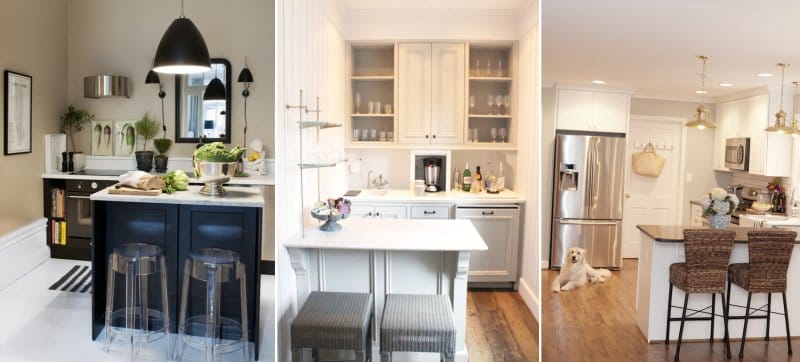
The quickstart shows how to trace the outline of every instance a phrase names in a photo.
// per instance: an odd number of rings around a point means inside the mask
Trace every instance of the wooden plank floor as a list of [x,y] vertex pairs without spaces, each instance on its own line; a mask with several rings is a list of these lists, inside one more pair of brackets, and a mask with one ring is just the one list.
[[[675,342],[668,345],[661,343],[648,344],[636,325],[635,301],[637,261],[633,259],[625,259],[621,272],[614,272],[612,277],[604,284],[591,284],[573,291],[557,293],[550,291],[550,285],[557,272],[549,270],[542,271],[542,361],[670,361],[674,358]],[[756,339],[747,341],[744,359],[738,359],[739,342],[732,339],[733,361],[800,361],[800,353],[796,353],[794,359],[787,355],[785,339],[774,339],[770,342]],[[681,350],[681,361],[731,361],[725,357],[724,344],[720,341],[713,343],[699,342],[683,343]],[[800,351],[800,342],[796,338],[792,344],[794,351]],[[759,330],[764,330],[759,324],[753,331]]]
[[467,345],[470,361],[538,361],[539,346],[538,341],[538,324],[519,294],[515,291],[484,289],[470,289],[468,293],[467,310]]

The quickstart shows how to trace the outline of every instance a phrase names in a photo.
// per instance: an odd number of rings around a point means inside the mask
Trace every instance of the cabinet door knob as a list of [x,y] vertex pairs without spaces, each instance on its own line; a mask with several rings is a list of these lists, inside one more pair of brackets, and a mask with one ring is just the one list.
[[625,198],[630,198],[631,196],[631,194],[629,193],[625,193]]
[[429,135],[426,134],[425,137],[427,140],[429,137]]
[[371,216],[373,216],[373,214],[374,213],[370,212],[366,215]]
[[380,217],[380,213],[377,213],[376,211],[375,216],[376,217]]
[[436,138],[436,137],[435,133],[432,137],[432,138]]

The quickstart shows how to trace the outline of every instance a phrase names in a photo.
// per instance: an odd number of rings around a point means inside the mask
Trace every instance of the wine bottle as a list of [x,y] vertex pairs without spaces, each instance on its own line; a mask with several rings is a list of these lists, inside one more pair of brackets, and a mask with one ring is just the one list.
[[472,180],[471,174],[468,163],[467,161],[463,175],[463,180],[462,191],[469,192],[470,192],[471,188]]
[[505,175],[504,177],[502,162],[500,162],[500,166],[499,171],[497,175],[497,187],[498,191],[504,191],[505,189]]
[[472,187],[472,192],[481,192],[483,188],[483,180],[480,169],[480,166],[476,166],[476,171]]

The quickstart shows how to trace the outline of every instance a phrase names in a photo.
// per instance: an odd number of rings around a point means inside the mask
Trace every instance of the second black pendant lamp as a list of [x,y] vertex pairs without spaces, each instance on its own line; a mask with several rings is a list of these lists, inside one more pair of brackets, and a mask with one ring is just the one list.
[[181,0],[181,16],[173,21],[163,35],[156,51],[154,66],[154,71],[161,73],[178,74],[189,74],[206,72],[211,69],[209,52],[204,39],[201,33],[192,21],[184,16],[184,2]]

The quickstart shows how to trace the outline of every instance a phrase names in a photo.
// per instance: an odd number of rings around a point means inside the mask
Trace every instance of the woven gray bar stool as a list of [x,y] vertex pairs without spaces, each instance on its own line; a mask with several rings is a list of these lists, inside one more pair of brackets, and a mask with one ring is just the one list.
[[314,361],[319,361],[319,349],[354,350],[356,355],[356,361],[363,362],[372,359],[371,329],[372,301],[372,294],[366,293],[312,292],[291,324],[292,361],[297,362],[302,361],[303,349],[311,348]]
[[[119,246],[109,255],[106,298],[105,327],[106,338],[103,351],[108,352],[113,339],[117,337],[124,337],[129,346],[131,360],[136,360],[137,344],[141,350],[142,344],[168,336],[169,325],[168,292],[165,259],[160,246],[141,243],[132,243]],[[124,302],[115,304],[115,280],[118,274],[124,275]],[[150,299],[151,291],[148,287],[151,277],[156,277],[159,284],[160,302],[151,303]],[[171,343],[167,337],[166,348],[166,355],[168,359],[171,355]]]
[[[237,253],[233,251],[213,248],[204,248],[190,253],[190,258],[185,261],[178,329],[180,335],[176,358],[179,362],[187,345],[196,350],[204,351],[204,361],[215,361],[220,353],[227,353],[243,349],[243,361],[250,361],[245,271],[245,267]],[[240,321],[223,315],[222,292],[224,283],[239,280],[239,295]],[[192,309],[189,305],[190,284],[193,279],[205,283],[203,294],[205,298],[202,305],[202,313],[192,314]],[[194,305],[198,300],[191,300]]]
[[452,309],[448,297],[444,295],[419,295],[389,294],[386,299],[380,331],[380,340],[381,362],[391,362],[393,352],[424,352],[439,353],[441,361],[454,362],[456,333],[453,318]]

